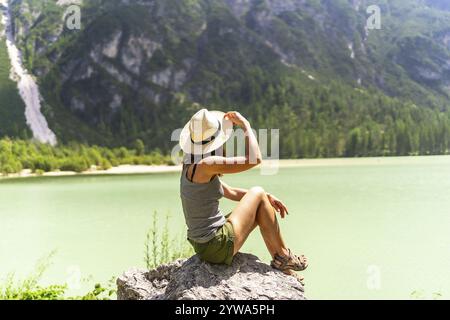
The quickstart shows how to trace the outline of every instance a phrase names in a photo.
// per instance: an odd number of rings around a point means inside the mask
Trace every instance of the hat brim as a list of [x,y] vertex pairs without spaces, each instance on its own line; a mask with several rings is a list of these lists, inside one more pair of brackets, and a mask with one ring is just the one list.
[[191,140],[190,131],[190,122],[187,123],[183,129],[180,135],[180,141],[179,143],[182,150],[187,154],[200,155],[208,154],[218,149],[223,145],[229,140],[233,133],[233,124],[231,121],[224,118],[225,113],[220,111],[210,111],[210,113],[218,119],[221,123],[221,130],[217,136],[214,140],[207,144],[203,145],[194,144]]

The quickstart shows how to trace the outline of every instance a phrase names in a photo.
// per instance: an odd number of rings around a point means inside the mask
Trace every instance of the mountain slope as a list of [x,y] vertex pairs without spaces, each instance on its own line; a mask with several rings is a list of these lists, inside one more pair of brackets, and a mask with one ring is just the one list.
[[[0,22],[0,137],[7,135],[25,138],[27,138],[30,133],[26,126],[24,113],[25,107],[19,95],[17,86],[10,78],[10,69],[11,67],[5,42],[4,29],[3,25]],[[2,9],[0,4],[0,10]]]
[[[180,127],[199,106],[195,103],[224,110],[237,109],[247,114],[258,128],[282,128],[282,156],[303,157],[430,153],[445,153],[449,150],[450,128],[447,106],[450,84],[450,15],[440,1],[362,1],[350,0],[324,1],[302,0],[143,0],[139,1],[101,0],[83,1],[83,30],[71,31],[64,28],[61,18],[64,8],[54,1],[16,0],[14,4],[17,40],[22,46],[29,69],[38,76],[46,103],[45,111],[52,128],[63,141],[77,140],[103,144],[130,144],[137,138],[143,139],[149,147],[169,150],[173,143],[169,140],[172,130]],[[366,7],[374,2],[382,8],[382,29],[366,32]]]

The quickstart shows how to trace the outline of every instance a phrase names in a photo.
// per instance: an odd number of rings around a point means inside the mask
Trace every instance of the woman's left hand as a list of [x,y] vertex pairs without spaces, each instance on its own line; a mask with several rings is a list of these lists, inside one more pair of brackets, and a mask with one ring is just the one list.
[[267,194],[269,200],[272,206],[273,206],[283,219],[285,218],[286,214],[289,214],[288,209],[281,200],[270,194]]

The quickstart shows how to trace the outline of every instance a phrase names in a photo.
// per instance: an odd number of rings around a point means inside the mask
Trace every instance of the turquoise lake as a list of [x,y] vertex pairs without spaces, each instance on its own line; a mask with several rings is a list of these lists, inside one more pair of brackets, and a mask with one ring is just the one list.
[[[369,299],[450,298],[450,157],[435,157],[323,160],[306,161],[282,168],[273,176],[262,176],[259,170],[222,178],[230,185],[242,187],[261,186],[284,201],[290,209],[290,216],[281,222],[282,231],[288,244],[294,252],[306,254],[310,260],[309,269],[303,274],[306,278],[306,294],[309,299]],[[144,267],[144,251],[145,235],[152,222],[152,212],[157,211],[162,225],[165,214],[170,213],[170,231],[172,236],[182,238],[185,230],[179,195],[179,173],[109,176],[86,176],[0,180],[0,278],[14,271],[18,279],[32,272],[36,261],[56,250],[51,266],[44,275],[43,283],[77,283],[76,279],[84,279],[79,286],[73,286],[71,293],[86,292],[94,282],[104,282],[133,266]],[[269,263],[269,258],[260,235],[258,230],[249,239],[242,251],[252,253]],[[223,211],[232,210],[234,203],[223,200]]]

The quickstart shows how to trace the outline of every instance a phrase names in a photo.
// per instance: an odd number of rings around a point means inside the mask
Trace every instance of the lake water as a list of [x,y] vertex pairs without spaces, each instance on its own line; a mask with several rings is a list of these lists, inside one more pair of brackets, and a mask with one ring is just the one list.
[[[258,170],[235,176],[228,176],[223,179],[231,185],[246,187],[260,185],[286,202],[291,214],[280,223],[287,242],[294,252],[306,254],[311,260],[309,270],[304,273],[307,283],[306,292],[309,299],[409,299],[413,291],[417,291],[416,297],[433,298],[433,294],[440,293],[443,298],[450,298],[450,157],[327,160],[300,162],[300,166],[282,168],[276,176],[262,176]],[[170,230],[175,237],[184,233],[184,224],[178,193],[178,174],[162,174],[126,176],[94,176],[26,179],[0,181],[0,277],[14,270],[19,277],[32,271],[36,261],[56,249],[52,265],[44,277],[44,283],[72,281],[80,274],[83,279],[91,276],[97,281],[105,281],[133,266],[143,267],[145,234],[151,223],[152,212],[156,209],[161,217],[170,212]],[[268,263],[269,257],[260,236],[258,231],[250,237],[243,251],[255,254]],[[223,211],[232,210],[233,203],[224,201]],[[83,283],[82,288],[72,292],[84,292],[89,283]]]

